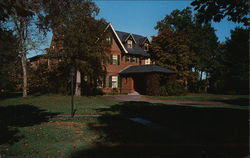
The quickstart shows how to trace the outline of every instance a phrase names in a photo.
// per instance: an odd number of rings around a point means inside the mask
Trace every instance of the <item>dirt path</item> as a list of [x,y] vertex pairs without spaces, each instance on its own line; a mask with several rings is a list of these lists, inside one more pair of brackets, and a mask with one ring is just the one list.
[[214,101],[199,101],[181,100],[173,100],[155,99],[147,98],[146,96],[140,95],[126,95],[122,96],[108,96],[107,99],[121,101],[139,101],[152,103],[156,103],[172,105],[197,105],[214,106],[228,106],[231,104],[222,103],[224,102]]

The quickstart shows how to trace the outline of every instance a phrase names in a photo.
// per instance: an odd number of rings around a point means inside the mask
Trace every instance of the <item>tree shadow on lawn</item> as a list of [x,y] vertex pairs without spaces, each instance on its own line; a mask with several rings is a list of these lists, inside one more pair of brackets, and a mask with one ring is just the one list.
[[26,127],[31,126],[42,123],[43,122],[48,122],[49,118],[50,118],[58,114],[59,113],[51,113],[32,105],[25,104],[21,104],[19,105],[9,105],[4,107],[0,107],[0,145],[3,144],[7,143],[12,144],[19,141],[21,139],[25,137],[21,135],[19,133],[18,127]]
[[6,100],[4,99],[14,98],[21,97],[22,96],[22,92],[0,92],[0,100]]
[[236,98],[234,99],[228,99],[220,100],[216,100],[214,101],[221,102],[232,105],[245,106],[249,106],[249,98]]
[[[249,138],[248,127],[248,110],[244,110],[220,108],[201,108],[195,107],[174,105],[154,104],[143,102],[123,102],[106,109],[100,109],[101,112],[107,112],[107,115],[99,118],[97,124],[89,124],[89,128],[103,135],[96,143],[96,147],[90,149],[80,150],[72,154],[72,158],[89,157],[93,158],[102,157],[108,158],[113,157],[139,158],[156,157],[243,157],[248,155],[248,142]],[[133,118],[135,117],[142,118],[160,124],[163,128],[154,129],[128,120],[127,118]]]

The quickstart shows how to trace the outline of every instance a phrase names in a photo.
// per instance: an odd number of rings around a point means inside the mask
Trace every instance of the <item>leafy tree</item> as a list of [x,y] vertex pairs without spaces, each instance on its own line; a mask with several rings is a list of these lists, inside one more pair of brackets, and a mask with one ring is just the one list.
[[239,28],[235,28],[235,29],[231,31],[231,35],[230,39],[227,39],[225,43],[221,46],[220,50],[220,54],[216,59],[218,64],[217,64],[212,67],[213,69],[211,76],[212,90],[216,92],[225,93],[237,93],[248,94],[249,92],[249,47],[248,43],[249,35],[248,29]]
[[[166,57],[167,60],[163,61],[168,65],[173,65],[173,69],[177,70],[174,65],[178,66],[182,71],[186,70],[184,78],[188,79],[189,83],[189,87],[197,87],[193,84],[199,84],[198,86],[203,82],[203,73],[205,72],[206,74],[210,73],[211,69],[211,64],[213,64],[216,55],[218,51],[218,44],[217,39],[214,28],[209,24],[202,24],[198,22],[196,16],[193,16],[192,13],[191,8],[188,7],[182,10],[174,10],[170,15],[166,15],[164,19],[158,22],[155,28],[159,30],[158,38],[160,35],[163,40],[156,42],[161,44],[164,47],[168,47],[162,52],[172,51],[173,49],[176,51],[175,54],[181,57]],[[152,55],[157,54],[157,49],[153,48],[153,52]],[[165,57],[160,55],[158,60],[164,60]],[[200,77],[198,82],[198,76],[198,72]],[[196,90],[201,88],[191,88]],[[179,59],[177,63],[175,58]],[[162,34],[163,31],[166,31],[166,33]],[[183,47],[179,47],[180,44]],[[181,53],[185,52],[184,55]],[[175,43],[171,42],[175,41]],[[184,68],[180,68],[183,66]]]
[[5,1],[0,1],[0,21],[6,21],[12,16],[10,15],[16,14],[21,17],[28,17],[33,15],[33,12],[28,8],[27,7],[24,2],[23,0],[3,0]]
[[0,70],[0,90],[3,89],[13,89],[15,84],[12,81],[12,74],[16,67],[18,55],[17,50],[16,52],[17,46],[17,40],[15,36],[13,35],[11,31],[7,31],[0,28]]
[[[102,65],[105,64],[107,55],[106,55],[109,45],[107,41],[106,42],[106,37],[109,33],[109,31],[105,31],[108,24],[103,19],[97,20],[95,18],[99,11],[99,9],[93,2],[89,1],[76,0],[70,1],[65,1],[56,0],[48,2],[47,12],[47,16],[43,19],[48,22],[48,26],[53,30],[54,41],[52,41],[52,45],[56,46],[50,50],[51,54],[55,53],[59,54],[61,61],[60,65],[64,65],[68,71],[73,66],[76,70],[76,76],[75,95],[80,96],[81,94],[81,82],[84,78],[88,77],[88,82],[92,87],[96,87],[97,81],[102,79],[105,72]],[[52,6],[56,1],[58,2],[56,7]]]
[[42,38],[39,38],[43,36],[37,36],[40,34],[36,34],[38,31],[35,34],[35,30],[36,24],[38,20],[37,15],[41,12],[40,8],[40,2],[38,1],[21,0],[15,1],[11,0],[9,1],[1,2],[0,5],[2,7],[6,7],[1,13],[0,11],[1,21],[6,22],[0,26],[3,27],[8,30],[11,30],[17,39],[18,46],[17,48],[18,56],[20,57],[21,61],[23,75],[23,97],[26,97],[28,93],[28,84],[27,80],[28,76],[27,65],[27,55],[28,51],[33,50],[39,45],[41,44],[40,42]]
[[195,8],[198,12],[198,17],[200,21],[204,22],[208,22],[212,20],[216,22],[220,22],[223,18],[228,17],[226,18],[230,21],[241,23],[242,23],[246,26],[248,26],[249,22],[248,18],[249,6],[249,1],[247,0],[195,0],[190,4],[196,7]]
[[177,32],[174,32],[169,29],[159,31],[158,36],[152,38],[152,46],[151,48],[152,52],[152,56],[156,63],[157,64],[166,67],[175,71],[178,73],[177,82],[182,85],[182,86],[187,88],[187,83],[188,79],[191,75],[190,65],[191,63],[191,54],[188,45],[188,41],[186,37],[185,39],[185,34]]

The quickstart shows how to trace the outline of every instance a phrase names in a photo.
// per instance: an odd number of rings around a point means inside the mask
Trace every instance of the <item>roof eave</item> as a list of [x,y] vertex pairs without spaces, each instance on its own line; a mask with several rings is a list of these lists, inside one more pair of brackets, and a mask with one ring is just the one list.
[[129,52],[125,49],[125,48],[120,39],[113,27],[111,23],[109,23],[109,25],[111,28],[113,32],[118,40],[119,44],[121,45],[124,52],[127,53]]

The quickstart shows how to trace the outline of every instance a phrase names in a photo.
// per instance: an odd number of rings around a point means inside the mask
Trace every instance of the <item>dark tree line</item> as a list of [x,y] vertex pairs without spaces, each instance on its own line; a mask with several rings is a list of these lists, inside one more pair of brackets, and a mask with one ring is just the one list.
[[248,94],[249,86],[249,62],[248,43],[249,39],[248,34],[248,29],[240,28],[236,28],[231,31],[231,37],[226,40],[225,43],[219,43],[214,29],[209,22],[204,23],[200,21],[200,15],[199,13],[193,16],[190,8],[186,8],[182,10],[175,10],[170,14],[165,16],[165,18],[157,23],[156,29],[158,30],[158,35],[152,38],[151,54],[156,63],[157,64],[174,70],[178,73],[175,79],[176,82],[171,82],[171,80],[165,77],[161,77],[162,82],[162,86],[159,90],[163,89],[166,94],[170,94],[167,92],[175,89],[176,93],[174,94],[178,94],[181,88],[185,92],[200,92],[244,94]]

